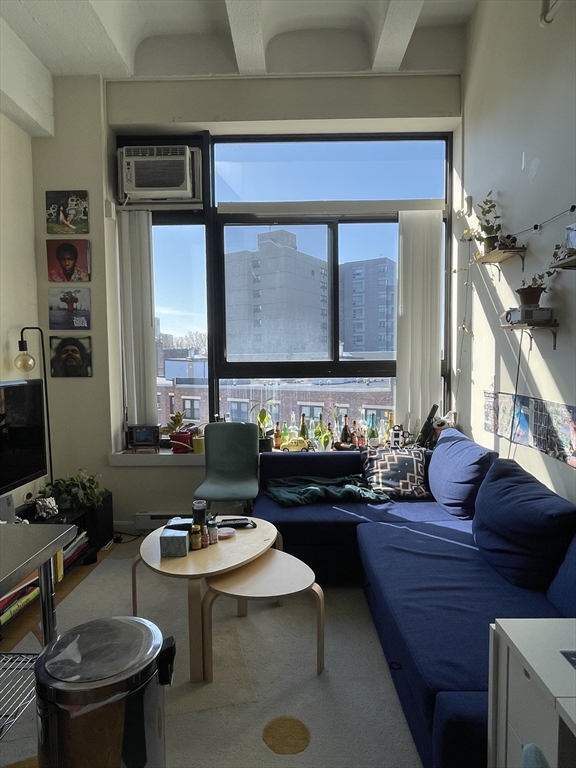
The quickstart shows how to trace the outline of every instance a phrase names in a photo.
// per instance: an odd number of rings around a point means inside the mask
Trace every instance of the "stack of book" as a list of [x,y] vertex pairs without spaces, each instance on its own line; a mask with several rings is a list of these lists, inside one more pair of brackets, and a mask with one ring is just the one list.
[[4,625],[25,607],[37,598],[39,594],[38,577],[38,572],[36,571],[12,590],[0,599],[0,627]]
[[74,563],[82,556],[89,547],[89,543],[86,531],[82,531],[77,536],[63,551],[63,567],[64,571],[68,570],[71,566]]

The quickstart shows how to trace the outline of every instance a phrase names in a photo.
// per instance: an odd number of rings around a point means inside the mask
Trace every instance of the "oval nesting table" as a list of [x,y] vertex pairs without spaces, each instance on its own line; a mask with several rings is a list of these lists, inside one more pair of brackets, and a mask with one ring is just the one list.
[[[199,682],[204,680],[204,653],[202,637],[202,582],[204,578],[227,572],[256,559],[271,547],[276,541],[278,534],[275,526],[267,521],[251,517],[258,527],[237,529],[235,536],[229,539],[222,539],[207,548],[191,551],[184,557],[160,558],[160,537],[163,527],[152,531],[142,542],[139,555],[134,558],[132,566],[132,599],[133,615],[137,616],[137,601],[136,568],[141,561],[150,569],[163,576],[188,579],[188,606],[190,661],[190,682]],[[235,516],[218,515],[217,520],[224,520]]]

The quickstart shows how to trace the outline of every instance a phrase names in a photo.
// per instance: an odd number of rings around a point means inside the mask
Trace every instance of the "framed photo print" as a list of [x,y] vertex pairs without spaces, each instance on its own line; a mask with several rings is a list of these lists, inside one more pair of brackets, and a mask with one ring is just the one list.
[[46,240],[48,276],[49,282],[89,282],[91,277],[90,252],[90,240],[82,239],[66,240],[58,239]]
[[46,191],[46,213],[47,233],[68,236],[72,233],[77,234],[87,234],[89,230],[89,218],[88,195],[87,190],[69,190],[65,191]]
[[89,330],[91,314],[90,303],[90,288],[71,289],[65,285],[60,288],[48,289],[49,321],[49,330]]
[[82,337],[50,336],[50,364],[52,377],[92,377],[92,359],[91,336]]

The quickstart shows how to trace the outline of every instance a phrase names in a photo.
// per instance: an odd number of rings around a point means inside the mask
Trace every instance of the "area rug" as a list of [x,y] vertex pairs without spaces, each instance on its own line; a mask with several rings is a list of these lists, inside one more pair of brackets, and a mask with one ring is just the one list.
[[[284,599],[282,608],[276,601],[250,601],[246,618],[237,618],[235,601],[221,596],[213,605],[214,683],[189,683],[188,678],[187,581],[159,576],[142,565],[138,567],[139,614],[158,625],[164,636],[174,635],[177,646],[174,685],[165,688],[167,768],[189,768],[193,764],[208,768],[421,768],[361,588],[355,587],[325,588],[325,668],[321,676],[316,674],[316,607],[312,594],[303,594]],[[139,547],[137,542],[117,547],[56,609],[60,633],[92,619],[131,614],[131,562]],[[32,705],[0,742],[0,766],[4,767],[36,755],[36,720]],[[37,639],[30,632],[17,650],[38,651]]]

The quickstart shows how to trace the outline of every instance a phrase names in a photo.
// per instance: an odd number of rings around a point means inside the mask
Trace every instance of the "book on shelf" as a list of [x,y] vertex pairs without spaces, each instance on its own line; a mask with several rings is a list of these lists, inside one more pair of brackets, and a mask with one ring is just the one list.
[[54,574],[55,582],[58,583],[63,580],[64,570],[64,554],[63,550],[59,550],[54,556]]
[[38,586],[38,570],[36,570],[16,585],[13,589],[1,596],[0,605],[0,611],[1,609],[1,605],[8,601],[8,605],[15,595],[29,586]]
[[39,587],[31,587],[28,592],[20,597],[14,602],[4,611],[0,615],[0,627],[3,626],[21,611],[25,607],[35,600],[39,594]]

